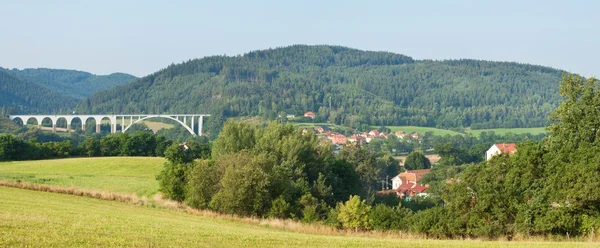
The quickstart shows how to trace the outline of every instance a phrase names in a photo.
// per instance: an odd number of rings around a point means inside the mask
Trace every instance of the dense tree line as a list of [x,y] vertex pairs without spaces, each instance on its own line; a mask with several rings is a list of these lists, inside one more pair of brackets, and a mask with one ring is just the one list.
[[[74,134],[68,137],[63,137],[53,134],[44,133],[36,129],[15,136],[12,134],[0,134],[0,161],[30,160],[87,156],[91,157],[106,156],[165,156],[166,149],[174,142],[161,135],[157,136],[151,133],[139,131],[132,134],[124,133],[119,133],[102,136],[98,135],[85,137],[80,135]],[[195,141],[190,141],[185,143],[193,157],[196,158],[208,153],[210,149],[208,143],[202,143]]]
[[335,156],[331,147],[321,145],[317,137],[311,134],[305,135],[291,126],[272,123],[264,128],[234,121],[228,121],[214,143],[210,157],[200,161],[169,159],[159,177],[162,191],[170,198],[185,202],[194,207],[212,209],[226,213],[257,216],[269,216],[282,218],[293,217],[309,222],[326,219],[329,213],[336,203],[348,200],[351,195],[367,195],[373,192],[371,187],[378,173],[373,156],[365,148],[355,147],[345,155],[341,155],[344,159]]
[[445,204],[417,213],[422,221],[411,228],[416,231],[442,237],[492,237],[522,235],[553,235],[570,236],[597,235],[600,227],[600,196],[597,189],[600,185],[599,141],[597,131],[600,124],[597,107],[600,103],[600,93],[597,79],[585,79],[571,75],[564,75],[560,93],[565,99],[551,115],[552,124],[549,128],[550,136],[540,142],[524,142],[519,144],[517,153],[512,156],[504,155],[495,157],[489,161],[464,168],[453,183],[444,185],[442,194]]
[[81,103],[77,109],[84,112],[181,113],[206,112],[212,114],[209,130],[215,131],[227,117],[240,116],[259,116],[274,120],[281,113],[300,115],[309,110],[318,114],[314,121],[322,122],[326,121],[356,128],[366,125],[413,125],[420,126],[490,128],[497,127],[536,127],[548,125],[547,116],[555,108],[560,100],[555,82],[559,81],[561,72],[550,68],[523,64],[469,60],[429,61],[418,61],[406,56],[383,52],[368,52],[336,46],[296,46],[251,52],[241,56],[216,56],[192,60],[169,67],[129,84],[96,94]]

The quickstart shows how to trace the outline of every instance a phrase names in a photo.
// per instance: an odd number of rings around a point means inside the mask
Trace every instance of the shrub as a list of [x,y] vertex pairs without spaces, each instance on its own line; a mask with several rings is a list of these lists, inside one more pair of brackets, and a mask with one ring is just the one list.
[[371,222],[370,224],[369,214],[371,210],[370,206],[366,204],[365,200],[361,201],[359,196],[352,195],[350,199],[343,204],[338,204],[337,208],[338,212],[338,219],[344,228],[350,228],[356,231],[361,230],[367,230],[371,228]]
[[405,219],[406,217],[411,215],[413,213],[408,209],[400,207],[392,207],[381,204],[378,204],[371,210],[370,215],[371,223],[374,229],[379,230],[390,230],[388,229],[398,230],[408,228]]

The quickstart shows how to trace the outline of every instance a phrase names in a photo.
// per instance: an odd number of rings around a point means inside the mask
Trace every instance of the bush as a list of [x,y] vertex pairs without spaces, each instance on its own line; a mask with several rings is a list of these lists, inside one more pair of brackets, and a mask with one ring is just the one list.
[[289,214],[290,205],[284,198],[280,196],[272,202],[272,204],[271,208],[269,212],[269,216],[273,218],[287,218]]
[[219,175],[218,168],[214,164],[207,160],[201,160],[194,166],[189,175],[189,179],[185,193],[186,195],[185,200],[188,205],[197,208],[207,208],[213,196],[219,189]]
[[365,200],[361,201],[359,196],[352,195],[350,199],[343,204],[338,204],[337,208],[338,214],[338,219],[344,228],[348,228],[353,229],[356,231],[361,230],[367,230],[371,228],[371,222],[370,224],[369,214],[371,210],[370,206],[366,204]]
[[378,204],[371,210],[370,215],[371,223],[374,229],[379,230],[389,230],[391,229],[396,230],[405,229],[409,226],[406,223],[405,218],[413,213],[409,210],[401,207],[392,207],[381,204]]

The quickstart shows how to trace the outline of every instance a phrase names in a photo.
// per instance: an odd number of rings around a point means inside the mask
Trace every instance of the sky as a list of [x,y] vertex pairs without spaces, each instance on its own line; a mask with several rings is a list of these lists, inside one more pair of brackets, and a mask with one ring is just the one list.
[[238,55],[251,51],[300,44],[317,44],[340,45],[364,50],[385,51],[408,55],[416,59],[457,59],[466,58],[499,61],[510,61],[548,66],[587,76],[600,77],[600,1],[590,0],[557,1],[553,0],[453,1],[420,0],[404,1],[334,1],[303,0],[299,1],[170,1],[136,0],[120,1],[30,0],[18,1],[0,0],[0,67],[21,69],[42,67],[80,70],[102,75],[118,72],[130,73],[136,76],[144,76],[164,68],[171,64],[212,55]]

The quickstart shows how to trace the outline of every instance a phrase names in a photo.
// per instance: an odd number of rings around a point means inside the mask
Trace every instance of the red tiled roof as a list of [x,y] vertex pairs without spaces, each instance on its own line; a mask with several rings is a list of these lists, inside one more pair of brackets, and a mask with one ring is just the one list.
[[411,190],[418,193],[422,193],[428,188],[425,186],[419,185],[415,185],[417,186],[414,186]]
[[503,153],[514,153],[516,150],[516,144],[514,143],[504,143],[500,144],[495,144],[496,147]]
[[[411,170],[398,174],[398,177],[403,178],[403,177],[409,181],[417,182],[426,174],[430,172],[430,169],[422,169],[420,170]],[[405,180],[402,181],[405,182]]]
[[396,191],[403,193],[407,191],[408,191],[416,185],[413,183],[404,183],[402,184],[397,188],[396,187]]
[[424,176],[424,175],[429,173],[431,169],[422,169],[418,170],[410,170],[406,172],[414,173],[421,177]]

